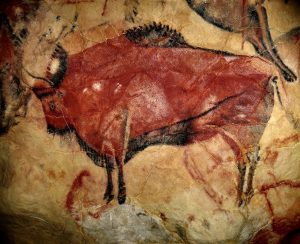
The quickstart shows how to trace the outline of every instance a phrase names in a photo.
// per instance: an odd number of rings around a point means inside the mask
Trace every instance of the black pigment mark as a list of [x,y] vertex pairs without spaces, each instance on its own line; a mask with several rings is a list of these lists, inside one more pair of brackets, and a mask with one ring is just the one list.
[[125,159],[125,162],[127,162],[137,154],[145,149],[149,146],[160,144],[169,145],[182,145],[186,144],[190,131],[190,122],[181,122],[168,126],[149,132],[145,133],[137,138],[130,139],[128,145],[127,151]]
[[19,35],[22,39],[25,39],[28,35],[28,30],[25,28],[24,28],[20,30]]
[[159,47],[189,47],[189,46],[186,42],[181,34],[175,30],[166,25],[158,24],[157,25],[154,21],[151,25],[146,25],[127,30],[125,34],[127,38],[131,41],[143,46],[150,47],[156,46]]
[[238,205],[239,207],[243,205],[244,201],[243,203],[242,193],[243,195],[243,188],[245,181],[246,168],[246,164],[244,163],[238,163],[239,176],[238,191],[238,197],[237,195]]
[[190,243],[187,236],[186,229],[179,224],[176,224],[175,227],[176,231],[178,235],[182,240],[185,244]]
[[108,204],[114,197],[113,193],[112,195],[113,189],[113,183],[112,174],[114,167],[112,160],[111,160],[107,158],[105,160],[105,166],[107,174],[107,181],[106,188],[103,199],[107,201]]
[[225,51],[208,49],[204,48],[194,47],[188,44],[185,40],[181,33],[178,32],[167,25],[160,24],[154,23],[150,24],[133,28],[126,31],[125,36],[131,41],[142,46],[149,47],[175,48],[187,48],[201,50],[209,52],[226,56],[232,56],[239,57],[239,55],[235,55],[229,52]]
[[50,134],[54,134],[62,136],[68,133],[74,132],[75,130],[74,128],[68,125],[66,125],[66,127],[62,129],[59,129],[51,125],[47,125],[47,132]]
[[[46,79],[51,81],[51,86],[54,87],[58,87],[59,85],[62,81],[64,77],[67,70],[68,62],[68,55],[64,48],[59,44],[57,44],[54,51],[52,55],[49,63],[47,67],[47,70]],[[56,59],[60,60],[59,61],[59,64],[57,69],[55,73],[53,74],[52,75],[50,67],[51,63]]]
[[49,105],[50,111],[55,111],[56,110],[56,106],[54,101],[50,101],[48,105]]
[[14,45],[14,47],[21,47],[22,43],[22,38],[18,35],[15,32],[8,18],[5,14],[0,12],[0,30],[3,26],[7,30],[8,34]]
[[100,154],[91,147],[83,140],[80,137],[77,132],[75,132],[77,141],[80,146],[80,147],[86,154],[97,166],[104,167],[107,161],[106,157],[103,155],[101,158]]
[[77,143],[78,143],[80,147],[93,162],[98,166],[103,167],[105,166],[105,162],[107,161],[105,156],[100,156],[100,154],[91,147],[83,140],[81,138],[77,132],[72,126],[68,125],[66,125],[66,127],[62,129],[58,129],[50,125],[48,125],[47,128],[48,133],[51,134],[56,134],[62,136],[66,134],[72,133],[74,132],[76,137]]
[[282,101],[279,89],[277,82],[278,78],[277,76],[276,76],[272,78],[272,81],[275,87],[276,95],[277,93],[278,100],[282,106]]
[[255,172],[256,166],[260,159],[259,152],[260,154],[260,147],[258,146],[254,152],[250,153],[247,154],[248,162],[249,160],[250,164],[247,181],[246,186],[245,198],[246,204],[249,202],[252,197],[254,193],[253,186],[253,179]]
[[10,88],[10,92],[12,96],[13,99],[17,99],[21,94],[21,93],[25,91],[24,87],[21,84],[20,79],[16,76],[14,75],[11,80],[9,87]]
[[167,145],[186,145],[190,137],[195,135],[190,126],[192,121],[198,118],[205,116],[210,113],[217,109],[229,101],[242,95],[243,92],[238,94],[227,97],[217,103],[211,108],[202,113],[197,115],[167,126],[158,129],[150,132],[147,132],[140,136],[129,140],[128,147],[125,159],[125,162],[127,162],[132,158],[139,152],[152,145],[162,144]]
[[[263,16],[263,21],[265,24],[266,34],[266,38],[268,41],[271,48],[271,55],[269,54],[272,58],[265,57],[277,65],[280,70],[286,81],[291,82],[297,79],[296,75],[289,69],[281,59],[271,36],[270,30],[268,22],[267,12],[265,8],[262,8]],[[249,10],[250,11],[256,16],[255,18],[256,24],[259,28],[260,26],[259,19],[256,10],[250,7]],[[260,55],[264,57],[265,51],[267,48],[264,40],[261,40],[262,43],[264,48],[264,52]],[[254,43],[251,44],[254,45]]]
[[233,27],[222,22],[221,22],[212,16],[207,12],[207,8],[206,6],[207,4],[204,0],[202,4],[195,2],[195,0],[186,0],[188,4],[196,13],[202,17],[207,21],[212,24],[227,31],[234,32],[234,31]]
[[[138,7],[140,3],[139,4],[139,0],[134,0],[130,1],[130,2],[126,0],[125,2],[125,6],[129,8],[129,12],[125,14],[125,20],[129,22],[135,23],[136,16],[138,15],[138,11],[137,7]],[[132,10],[130,6],[127,5],[133,5],[132,8]]]

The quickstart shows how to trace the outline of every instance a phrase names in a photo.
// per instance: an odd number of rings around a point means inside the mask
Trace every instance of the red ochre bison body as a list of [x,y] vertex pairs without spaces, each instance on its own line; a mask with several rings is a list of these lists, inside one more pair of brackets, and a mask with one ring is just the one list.
[[[79,142],[96,164],[107,167],[108,183],[105,198],[109,201],[113,198],[111,173],[113,166],[113,161],[117,163],[119,171],[119,202],[124,203],[126,195],[123,177],[123,163],[148,146],[158,144],[184,145],[207,139],[219,133],[236,154],[237,163],[244,165],[244,153],[256,146],[273,109],[273,90],[269,81],[274,75],[272,67],[267,61],[256,57],[236,56],[193,47],[186,45],[179,45],[175,47],[160,47],[156,45],[140,44],[128,39],[125,34],[104,43],[100,43],[67,58],[67,69],[60,82],[50,85],[41,80],[35,84],[34,91],[41,101],[49,129],[55,132],[74,130]],[[48,77],[51,69],[46,72]]]

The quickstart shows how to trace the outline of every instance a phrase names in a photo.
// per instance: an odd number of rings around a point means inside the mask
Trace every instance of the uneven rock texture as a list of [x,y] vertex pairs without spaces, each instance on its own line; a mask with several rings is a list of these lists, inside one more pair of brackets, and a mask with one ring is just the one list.
[[[240,174],[235,153],[223,137],[218,134],[208,139],[184,146],[164,145],[152,145],[136,155],[124,167],[127,196],[126,204],[119,205],[116,198],[118,194],[118,182],[117,169],[113,172],[114,199],[108,203],[103,198],[107,183],[106,170],[95,165],[78,144],[74,134],[54,135],[47,133],[47,125],[41,102],[29,88],[35,84],[37,77],[44,77],[53,52],[58,42],[71,56],[106,40],[115,38],[130,28],[156,21],[170,26],[180,32],[190,45],[251,56],[258,56],[250,42],[244,42],[243,33],[227,32],[205,21],[191,9],[185,1],[100,0],[96,1],[41,1],[38,5],[28,1],[12,1],[11,5],[1,5],[1,10],[10,18],[11,26],[18,35],[26,28],[26,38],[20,38],[21,44],[10,54],[12,47],[7,40],[11,38],[2,24],[0,42],[5,58],[0,57],[1,73],[1,94],[0,98],[1,122],[0,151],[0,234],[6,242],[28,243],[232,243],[298,243],[300,224],[300,89],[299,80],[289,84],[279,75],[274,91],[274,108],[259,143],[260,151],[253,179],[253,195],[247,204],[239,206],[237,197]],[[265,1],[270,31],[280,56],[286,65],[299,77],[300,73],[300,8],[297,1]],[[247,164],[246,183],[251,165]],[[257,155],[248,153],[249,161]],[[13,75],[19,79],[12,79]]]
[[118,243],[121,239],[123,243],[180,243],[179,239],[176,240],[163,226],[160,219],[156,217],[152,217],[146,214],[143,209],[134,205],[126,205],[117,206],[103,213],[99,219],[96,219],[92,217],[88,217],[82,224],[88,234],[94,238],[97,243],[101,243],[104,239],[108,243]]

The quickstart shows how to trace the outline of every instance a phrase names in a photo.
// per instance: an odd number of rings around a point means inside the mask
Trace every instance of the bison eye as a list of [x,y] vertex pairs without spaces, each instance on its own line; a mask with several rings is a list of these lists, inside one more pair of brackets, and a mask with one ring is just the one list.
[[49,103],[49,107],[51,111],[55,111],[56,107],[55,103],[53,102],[55,101],[50,101]]
[[55,49],[51,57],[51,59],[47,67],[47,71],[46,75],[47,79],[51,81],[53,87],[57,87],[62,81],[66,72],[67,68],[68,57],[67,53],[63,48],[61,45],[57,44]]

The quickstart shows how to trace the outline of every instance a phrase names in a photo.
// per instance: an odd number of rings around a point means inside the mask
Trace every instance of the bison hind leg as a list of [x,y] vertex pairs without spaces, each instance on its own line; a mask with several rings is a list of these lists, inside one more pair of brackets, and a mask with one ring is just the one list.
[[243,199],[243,189],[245,178],[246,168],[246,164],[243,162],[239,162],[238,165],[239,174],[239,178],[238,189],[237,188],[238,193],[237,198],[238,206],[240,207],[244,205],[245,201]]
[[193,133],[190,134],[188,139],[188,143],[196,142],[198,141],[202,141],[210,138],[217,134],[221,136],[224,140],[230,147],[232,151],[233,151],[237,161],[237,165],[239,172],[239,176],[237,190],[237,204],[239,207],[245,204],[244,198],[243,187],[244,189],[246,171],[247,163],[247,158],[245,155],[245,150],[243,149],[241,144],[237,142],[237,140],[231,137],[224,129],[214,126],[197,126],[197,123],[194,123],[192,127]]
[[103,199],[107,201],[108,204],[114,197],[113,193],[112,195],[113,189],[113,182],[112,178],[113,164],[112,160],[109,158],[105,158],[105,164],[107,175],[107,180],[106,191],[105,191]]
[[123,168],[124,163],[121,161],[117,160],[118,170],[118,200],[119,204],[124,204],[126,200],[126,188],[124,179]]
[[105,157],[105,166],[107,174],[107,183],[106,188],[103,199],[107,201],[108,204],[114,197],[113,192],[113,186],[112,171],[113,173],[115,163],[117,163],[118,169],[118,200],[119,204],[124,204],[126,200],[126,189],[123,172],[123,163],[119,160],[114,157]]
[[238,183],[237,192],[237,203],[238,207],[244,206],[246,202],[245,199],[245,195],[243,190],[244,188],[246,171],[247,167],[247,162],[249,162],[245,156],[243,152],[242,145],[241,145],[224,131],[220,130],[219,132],[220,134],[228,145],[230,146],[234,153],[236,157],[237,161],[237,166],[239,173]]
[[260,149],[260,148],[258,145],[253,152],[249,152],[247,155],[247,157],[250,163],[249,171],[248,171],[246,188],[245,193],[245,204],[248,204],[250,201],[254,193],[253,186],[253,179],[256,167],[257,164],[260,159],[259,153]]

